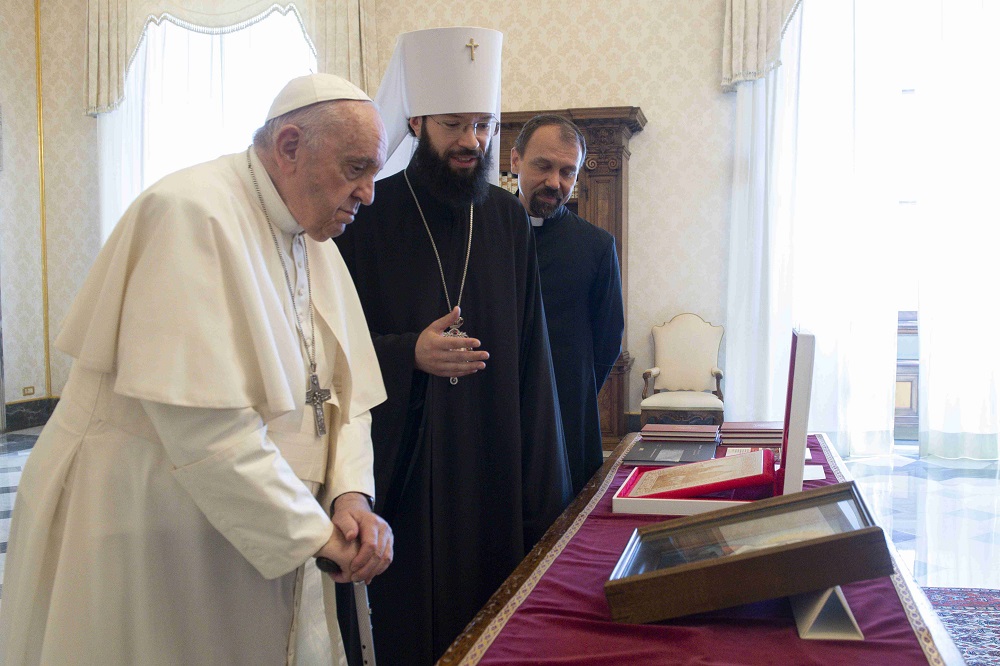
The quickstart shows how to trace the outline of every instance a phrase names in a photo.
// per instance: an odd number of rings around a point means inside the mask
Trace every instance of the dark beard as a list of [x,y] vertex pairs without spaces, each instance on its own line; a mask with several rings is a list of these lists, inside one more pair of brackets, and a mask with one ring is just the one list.
[[485,154],[472,150],[457,148],[452,150],[451,154],[461,156],[476,154],[478,158],[476,165],[471,172],[457,173],[449,166],[447,154],[443,159],[439,156],[431,145],[426,133],[422,133],[410,165],[410,171],[423,186],[427,188],[434,197],[448,204],[455,205],[479,204],[485,200],[489,192],[488,172],[492,166],[492,154],[488,149]]
[[[535,192],[529,201],[529,214],[534,217],[539,217],[545,219],[551,217],[556,210],[562,205],[561,200],[561,193],[558,189],[545,188]],[[552,204],[542,201],[537,196],[541,194],[545,194],[553,196],[557,202]]]

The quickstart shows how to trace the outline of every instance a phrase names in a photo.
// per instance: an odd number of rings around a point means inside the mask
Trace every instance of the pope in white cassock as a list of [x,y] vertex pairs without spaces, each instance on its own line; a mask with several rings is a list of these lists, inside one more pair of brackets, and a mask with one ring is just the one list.
[[393,541],[388,525],[369,509],[374,492],[369,409],[386,399],[380,372],[356,291],[335,245],[324,241],[343,232],[361,205],[373,202],[373,179],[385,160],[384,129],[374,106],[364,92],[338,77],[320,74],[293,80],[279,93],[251,149],[169,175],[148,189],[130,207],[97,258],[55,344],[76,359],[57,408],[25,465],[13,514],[0,609],[0,661],[12,664],[313,664],[337,662],[343,650],[334,613],[322,613],[323,598],[333,603],[331,577],[318,573],[313,557],[327,557],[341,566],[338,582],[369,580],[390,565]]

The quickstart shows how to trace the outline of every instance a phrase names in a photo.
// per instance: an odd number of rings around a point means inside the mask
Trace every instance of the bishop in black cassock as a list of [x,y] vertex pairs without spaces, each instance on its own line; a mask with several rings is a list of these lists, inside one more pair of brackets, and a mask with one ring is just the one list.
[[[474,206],[473,234],[461,308],[465,331],[491,355],[484,369],[451,383],[447,377],[432,376],[414,367],[415,344],[421,331],[448,312],[437,259],[403,172],[377,182],[375,204],[362,209],[337,243],[356,284],[372,335],[389,399],[372,411],[377,511],[391,524],[396,538],[394,564],[370,585],[376,658],[387,664],[428,664],[437,659],[516,566],[570,501],[570,484],[536,261],[535,240],[522,207],[514,196],[490,184],[484,201]],[[460,290],[469,232],[469,204],[449,204],[433,196],[412,164],[406,169],[438,250],[452,304]],[[348,627],[343,634],[347,643],[357,634]],[[341,622],[354,614],[340,611]]]
[[548,330],[574,494],[578,493],[603,462],[603,448],[597,396],[620,353],[624,324],[621,279],[614,237],[560,205],[551,216],[543,220],[532,218]]

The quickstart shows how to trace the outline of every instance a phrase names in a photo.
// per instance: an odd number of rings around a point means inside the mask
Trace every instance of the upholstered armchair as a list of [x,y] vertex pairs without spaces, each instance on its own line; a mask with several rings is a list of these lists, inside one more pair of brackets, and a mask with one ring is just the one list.
[[643,372],[643,388],[640,417],[641,424],[656,423],[706,424],[723,422],[723,394],[721,389],[722,371],[717,364],[725,328],[705,321],[697,314],[683,313],[674,317],[668,322],[652,327],[655,366]]

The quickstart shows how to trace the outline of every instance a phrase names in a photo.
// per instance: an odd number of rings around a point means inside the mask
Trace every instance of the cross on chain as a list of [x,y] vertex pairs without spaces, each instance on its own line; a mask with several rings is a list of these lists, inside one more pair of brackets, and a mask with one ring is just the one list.
[[317,374],[313,372],[310,377],[310,387],[306,394],[306,403],[313,407],[317,435],[322,436],[326,434],[325,419],[323,413],[323,405],[331,396],[331,390],[320,388],[319,382]]
[[[469,337],[467,333],[460,330],[460,328],[464,322],[463,318],[459,317],[457,321],[449,327],[450,328],[441,335],[448,337],[468,338]],[[451,385],[457,385],[458,381],[458,377],[450,377],[449,381]],[[456,351],[471,351],[471,348],[461,348]]]
[[470,50],[471,61],[475,61],[475,49],[479,47],[480,45],[474,42],[474,39],[470,37],[469,43],[464,46]]

